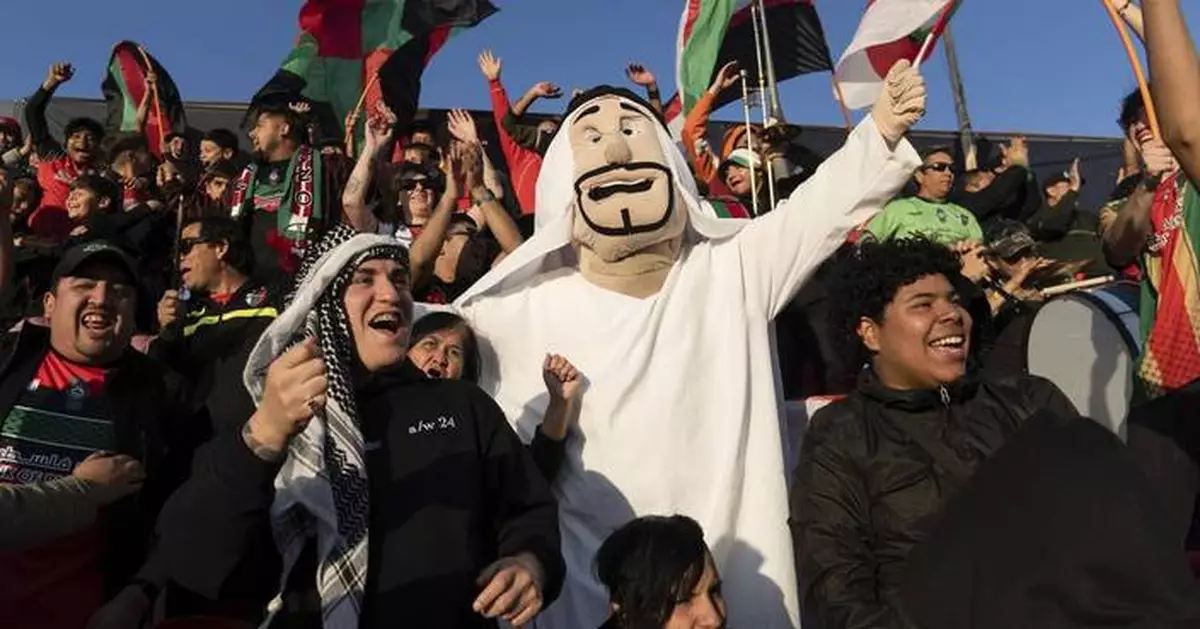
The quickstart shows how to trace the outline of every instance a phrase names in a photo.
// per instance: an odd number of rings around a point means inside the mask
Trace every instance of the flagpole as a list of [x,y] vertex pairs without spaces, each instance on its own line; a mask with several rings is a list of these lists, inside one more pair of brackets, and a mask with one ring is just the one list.
[[[764,73],[764,50],[760,33],[760,22],[758,18],[761,13],[761,5],[757,0],[751,4],[751,15],[756,49],[758,82],[758,91],[763,118],[764,129],[772,126],[772,118],[768,110],[768,105]],[[765,153],[762,157],[765,167],[765,173],[767,178],[769,209],[773,209],[776,204],[773,166],[769,157]],[[769,49],[765,56],[769,57]],[[757,194],[756,187],[753,192]]]
[[1114,26],[1119,34],[1133,70],[1146,110],[1148,123],[1155,138],[1161,139],[1161,132],[1151,92],[1137,52],[1124,22],[1110,0],[1100,0],[1107,11]]
[[762,0],[753,0],[758,7],[757,16],[757,21],[762,33],[762,48],[766,62],[766,77],[771,99],[771,118],[776,122],[783,122],[784,120],[778,89],[778,83],[771,54],[772,50],[768,26],[765,15],[765,6]]
[[851,132],[853,128],[853,117],[851,112],[845,103],[845,98],[840,81],[837,76],[836,68],[832,75],[832,81],[838,103],[844,118],[845,125],[847,132]]
[[[754,140],[751,128],[750,109],[748,79],[746,70],[742,69],[740,72],[744,118],[746,129],[747,144],[750,151],[753,155],[754,147]],[[749,168],[750,178],[752,205],[752,212],[755,217],[759,216],[758,207],[757,181],[752,162]]]
[[937,22],[926,38],[918,54],[913,62],[913,67],[919,69],[924,59],[930,52],[932,47],[940,35],[945,29],[957,3],[957,0],[949,0],[944,8]]
[[972,127],[967,106],[965,92],[960,72],[956,50],[953,39],[951,26],[947,23],[943,36],[943,42],[958,121],[963,158],[969,170],[974,170],[977,166],[975,158],[975,146]]
[[369,92],[375,86],[379,79],[379,73],[373,73],[367,84],[362,91],[358,100],[353,110],[349,113],[345,122],[345,137],[344,139],[345,147],[349,155],[353,156],[355,152],[354,145],[354,131]]
[[[151,89],[156,121],[160,143],[159,148],[160,155],[165,153],[166,149],[165,142],[165,132],[160,99],[157,87],[157,76],[156,81],[151,85]],[[154,73],[153,66],[147,52],[139,45],[137,48],[146,66],[146,73]]]

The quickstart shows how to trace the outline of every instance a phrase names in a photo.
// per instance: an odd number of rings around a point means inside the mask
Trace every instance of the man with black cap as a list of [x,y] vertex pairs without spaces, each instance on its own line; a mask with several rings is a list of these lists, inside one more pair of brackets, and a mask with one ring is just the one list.
[[339,167],[336,156],[323,156],[309,144],[308,121],[309,105],[293,94],[270,93],[256,98],[249,113],[254,154],[254,161],[244,169],[234,184],[229,200],[230,216],[242,222],[253,248],[257,265],[255,279],[265,284],[276,286],[289,285],[309,242],[323,233],[326,227],[340,222],[342,190],[349,168]]
[[[135,263],[124,251],[105,241],[91,241],[67,251],[53,271],[51,289],[44,299],[47,327],[27,323],[20,332],[4,338],[0,354],[0,482],[10,484],[40,483],[68,476],[77,465],[93,454],[132,456],[143,464],[147,477],[139,492],[99,510],[95,523],[82,532],[62,537],[28,550],[0,557],[0,603],[11,626],[77,629],[108,599],[128,585],[144,558],[154,518],[163,501],[188,468],[186,451],[204,435],[185,436],[192,427],[206,428],[207,422],[191,421],[182,410],[179,382],[155,362],[130,348],[136,298]],[[91,500],[85,492],[78,499]]]

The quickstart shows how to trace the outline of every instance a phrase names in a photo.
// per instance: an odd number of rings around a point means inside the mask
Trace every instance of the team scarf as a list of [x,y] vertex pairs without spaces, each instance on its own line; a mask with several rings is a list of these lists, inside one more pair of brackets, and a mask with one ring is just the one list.
[[[338,225],[308,249],[285,309],[261,336],[251,354],[243,374],[246,387],[257,405],[263,396],[267,369],[276,358],[308,337],[316,338],[326,368],[328,383],[326,406],[289,445],[288,455],[275,480],[276,493],[271,510],[273,532],[283,560],[282,590],[303,548],[315,538],[317,550],[316,582],[321,601],[324,629],[357,629],[368,570],[369,498],[364,443],[357,412],[352,375],[355,346],[342,299],[355,270],[362,262],[374,259],[393,259],[408,267],[408,251],[390,236],[358,233],[348,226]],[[271,603],[267,627],[282,605],[280,597]]]
[[[313,218],[323,218],[323,210],[320,206],[323,179],[322,174],[323,162],[310,145],[302,145],[289,161],[284,178],[285,188],[279,207],[276,211],[277,232],[293,243],[293,254],[298,257],[303,255],[309,220]],[[255,195],[258,184],[258,164],[252,163],[243,170],[236,183],[232,194],[230,216],[235,219],[253,212]]]
[[1200,251],[1200,196],[1186,177],[1177,172],[1162,183],[1157,190],[1151,212],[1152,231],[1143,260],[1145,275],[1141,290],[1140,317],[1143,345],[1138,372],[1142,398],[1152,399],[1181,388],[1200,378]]

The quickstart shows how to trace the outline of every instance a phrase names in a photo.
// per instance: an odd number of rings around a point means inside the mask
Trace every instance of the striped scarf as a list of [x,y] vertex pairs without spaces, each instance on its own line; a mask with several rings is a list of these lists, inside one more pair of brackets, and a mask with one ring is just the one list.
[[1140,315],[1143,340],[1143,350],[1138,370],[1139,394],[1143,399],[1152,399],[1181,388],[1200,378],[1200,245],[1200,196],[1193,185],[1181,173],[1175,173],[1158,187],[1151,211],[1152,231],[1143,260],[1146,280],[1142,284]]
[[[303,256],[309,220],[324,218],[324,210],[321,206],[323,178],[323,161],[310,145],[302,145],[290,159],[284,178],[285,187],[282,199],[276,213],[276,231],[293,244],[292,253],[297,256]],[[243,171],[235,183],[230,202],[230,216],[235,219],[253,214],[258,177],[258,164],[251,163]]]
[[[342,300],[355,269],[365,260],[389,258],[408,266],[408,251],[391,237],[357,233],[346,225],[338,225],[308,251],[285,310],[262,335],[251,354],[244,373],[245,385],[256,403],[262,398],[267,368],[273,360],[308,336],[316,337],[325,362],[328,381],[327,403],[324,409],[290,445],[289,453],[275,481],[276,494],[271,511],[274,534],[284,561],[283,585],[305,546],[315,537],[318,562],[316,582],[322,605],[324,629],[357,629],[367,574],[369,496],[363,437],[359,426],[351,372],[355,347]],[[277,597],[265,626],[269,625],[280,604]]]

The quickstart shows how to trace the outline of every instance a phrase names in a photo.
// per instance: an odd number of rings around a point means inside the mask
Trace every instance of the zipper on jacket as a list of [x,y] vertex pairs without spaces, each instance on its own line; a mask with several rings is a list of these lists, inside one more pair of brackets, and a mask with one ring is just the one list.
[[950,393],[948,389],[945,385],[939,386],[939,392],[942,404],[946,407],[949,408],[951,404],[951,398]]

